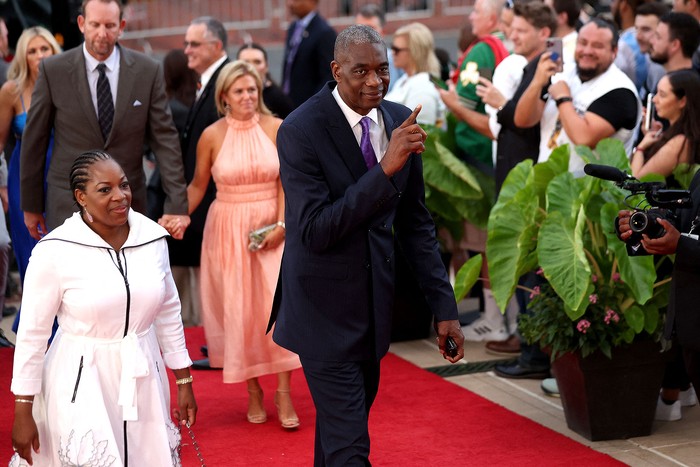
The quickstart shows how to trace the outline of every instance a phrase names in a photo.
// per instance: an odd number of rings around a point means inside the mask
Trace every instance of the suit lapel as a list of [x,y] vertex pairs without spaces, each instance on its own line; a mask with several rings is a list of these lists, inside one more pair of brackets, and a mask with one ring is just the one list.
[[331,89],[328,85],[322,93],[321,96],[323,103],[322,108],[328,109],[326,117],[328,124],[326,128],[330,137],[337,149],[338,154],[355,179],[355,181],[368,171],[360,148],[353,132],[345,116],[331,93]]
[[70,62],[70,70],[68,70],[71,77],[71,82],[75,87],[78,102],[86,116],[86,120],[94,133],[99,136],[99,140],[102,140],[102,135],[95,108],[93,103],[90,89],[87,77],[86,65],[82,46],[75,48],[73,59]]
[[[115,110],[114,121],[110,134],[107,139],[106,144],[110,142],[114,129],[117,125],[124,117],[129,107],[133,105],[131,98],[131,90],[138,86],[137,79],[137,70],[135,70],[134,61],[128,50],[118,46],[120,53],[120,68]],[[145,105],[143,102],[141,105]]]
[[203,90],[200,96],[191,107],[187,117],[186,128],[186,133],[198,114],[203,104],[207,99],[209,95],[215,92],[216,81],[221,70],[225,65],[229,63],[228,57],[216,70]]
[[399,127],[401,123],[394,120],[394,119],[384,105],[380,105],[379,110],[382,114],[384,122],[385,130],[387,137],[390,141],[391,135],[394,130]]

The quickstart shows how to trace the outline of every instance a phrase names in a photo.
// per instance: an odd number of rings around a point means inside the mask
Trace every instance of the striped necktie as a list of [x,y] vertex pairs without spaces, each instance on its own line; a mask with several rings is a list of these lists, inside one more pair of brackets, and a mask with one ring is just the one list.
[[114,116],[114,104],[112,96],[110,84],[105,72],[106,66],[104,63],[100,63],[97,67],[99,74],[96,88],[99,125],[104,139],[106,142],[112,127]]

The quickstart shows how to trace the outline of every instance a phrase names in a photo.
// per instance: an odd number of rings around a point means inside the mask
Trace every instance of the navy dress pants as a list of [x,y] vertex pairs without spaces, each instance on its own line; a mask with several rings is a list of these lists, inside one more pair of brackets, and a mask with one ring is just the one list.
[[301,357],[301,363],[316,410],[316,420],[314,466],[319,467],[354,466],[370,466],[369,458],[370,446],[368,427],[368,416],[378,390],[380,371],[380,362],[374,361],[330,362],[314,360]]

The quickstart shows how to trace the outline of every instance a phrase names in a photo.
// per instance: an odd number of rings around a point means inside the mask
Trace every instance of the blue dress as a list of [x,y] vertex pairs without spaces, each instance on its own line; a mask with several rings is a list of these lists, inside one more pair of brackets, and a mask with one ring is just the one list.
[[[19,96],[23,111],[12,119],[11,129],[17,140],[9,162],[8,171],[8,190],[10,235],[14,254],[17,262],[21,283],[23,284],[26,270],[32,250],[37,242],[29,233],[24,222],[24,215],[20,205],[20,164],[21,138],[26,124],[27,114],[22,97]],[[53,147],[53,138],[51,138],[47,152],[44,180],[48,171]],[[17,313],[12,329],[16,332],[20,318],[20,313]]]

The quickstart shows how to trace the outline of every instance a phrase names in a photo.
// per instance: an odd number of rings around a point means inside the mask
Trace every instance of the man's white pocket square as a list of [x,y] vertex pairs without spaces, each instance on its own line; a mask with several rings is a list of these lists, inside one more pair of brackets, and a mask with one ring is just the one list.
[[137,107],[142,105],[142,104],[139,100],[135,100],[133,104],[133,107]]

